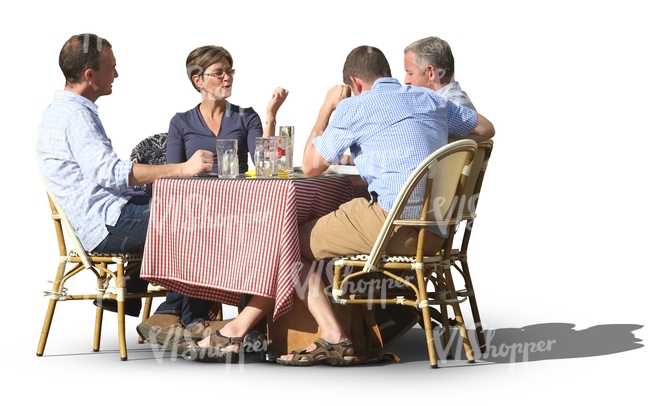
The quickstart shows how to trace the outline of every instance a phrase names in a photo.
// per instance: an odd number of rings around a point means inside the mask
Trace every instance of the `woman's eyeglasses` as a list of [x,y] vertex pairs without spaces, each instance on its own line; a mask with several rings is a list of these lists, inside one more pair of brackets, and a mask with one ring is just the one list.
[[218,79],[222,79],[226,74],[230,76],[232,78],[235,74],[235,69],[231,69],[233,70],[219,71],[209,73],[205,73],[202,75],[205,75],[213,77]]

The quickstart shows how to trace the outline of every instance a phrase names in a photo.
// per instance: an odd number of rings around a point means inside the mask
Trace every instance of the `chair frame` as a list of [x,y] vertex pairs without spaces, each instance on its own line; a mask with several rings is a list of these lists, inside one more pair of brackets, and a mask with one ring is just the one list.
[[[450,258],[454,235],[453,228],[459,221],[460,202],[465,190],[465,183],[477,146],[473,140],[459,140],[444,146],[431,154],[415,169],[402,188],[381,230],[369,255],[351,255],[335,259],[332,292],[334,302],[345,305],[349,304],[380,305],[405,305],[421,310],[431,367],[435,369],[438,365],[429,305],[452,306],[467,358],[468,362],[474,362],[473,351],[468,338],[459,304],[464,298],[458,298],[451,273]],[[373,298],[372,290],[366,293],[366,297],[357,294],[344,296],[346,285],[370,274],[398,282],[406,288],[391,292],[392,298]],[[410,226],[419,228],[419,235],[416,253],[411,257],[390,257],[383,254],[394,229],[398,226]],[[428,226],[449,225],[449,230],[441,255],[425,256],[424,237]],[[400,219],[405,206],[416,187],[425,176],[427,177],[423,205],[420,219]],[[449,178],[434,186],[435,171],[451,170]],[[444,213],[442,222],[437,219],[431,219],[431,212],[441,200],[440,214]],[[413,284],[398,274],[406,271],[415,271],[416,280]],[[352,270],[361,267],[361,271],[347,273],[344,277],[343,270]],[[443,196],[437,194],[440,188],[446,189]],[[429,282],[433,285],[435,291],[428,290]]]
[[[475,210],[477,205],[485,174],[492,152],[494,143],[492,139],[478,143],[477,153],[471,168],[466,187],[465,198],[463,207],[463,211],[460,217],[464,223],[462,242],[460,248],[455,248],[451,250],[450,260],[453,267],[463,279],[465,288],[457,291],[458,296],[468,298],[476,330],[480,350],[483,354],[487,350],[486,342],[473,283],[471,277],[468,261],[468,250],[471,234],[476,216]],[[449,331],[448,318],[443,310],[443,326]],[[460,231],[460,227],[456,232]]]
[[[38,357],[43,355],[57,303],[70,300],[89,300],[110,299],[117,300],[117,308],[118,336],[120,357],[124,361],[128,359],[126,342],[124,300],[134,298],[146,298],[143,314],[143,321],[148,318],[153,297],[164,297],[168,293],[164,290],[151,289],[144,293],[128,293],[125,285],[126,279],[142,261],[142,254],[120,253],[109,254],[88,252],[84,249],[73,228],[40,174],[46,189],[59,248],[59,263],[52,288],[43,292],[50,298],[36,353]],[[87,274],[85,270],[92,272],[96,278],[95,293],[73,294],[69,293],[65,285],[73,276],[83,273]],[[93,345],[93,351],[99,351],[104,309],[97,307],[96,312]],[[74,248],[69,251],[66,243],[66,236]],[[111,292],[111,281],[114,281],[115,292]]]

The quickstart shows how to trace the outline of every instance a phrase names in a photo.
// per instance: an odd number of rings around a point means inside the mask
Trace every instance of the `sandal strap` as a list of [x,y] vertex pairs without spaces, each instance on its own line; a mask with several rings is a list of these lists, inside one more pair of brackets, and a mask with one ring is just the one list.
[[222,335],[218,329],[216,332],[210,335],[210,347],[214,347],[220,349],[224,347],[233,346],[241,346],[243,342],[243,339],[239,337],[227,337]]
[[330,343],[325,340],[319,337],[315,342],[316,346],[323,348],[326,357],[331,358],[333,357],[343,359],[347,350],[353,347],[352,342],[348,339],[342,341],[338,343]]

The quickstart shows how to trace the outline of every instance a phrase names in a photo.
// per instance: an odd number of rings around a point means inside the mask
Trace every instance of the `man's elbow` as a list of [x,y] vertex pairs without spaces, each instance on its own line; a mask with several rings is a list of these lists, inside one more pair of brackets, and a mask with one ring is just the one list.
[[302,170],[305,175],[309,177],[319,176],[320,175],[325,171],[326,167],[324,168],[316,163],[310,160],[303,160],[303,163]]
[[489,127],[486,132],[487,133],[485,137],[486,137],[485,140],[492,138],[495,134],[495,129],[494,125],[490,122],[488,120],[489,126]]
[[494,137],[495,133],[495,129],[493,124],[487,119],[483,116],[479,114],[479,118],[477,126],[473,132],[474,138],[477,142],[482,142]]
[[303,159],[302,171],[308,177],[321,175],[327,168],[330,164],[324,161],[320,155],[311,153],[308,152]]
[[318,176],[323,172],[316,169],[318,168],[308,167],[304,167],[303,165],[303,172],[307,177],[311,177]]

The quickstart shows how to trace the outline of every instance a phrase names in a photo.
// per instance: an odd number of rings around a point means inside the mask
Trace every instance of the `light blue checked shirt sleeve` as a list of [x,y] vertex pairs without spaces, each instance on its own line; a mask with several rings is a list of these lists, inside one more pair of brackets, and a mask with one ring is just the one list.
[[[449,131],[464,137],[471,132],[477,123],[477,114],[470,109],[448,102],[433,91],[422,87],[403,86],[394,78],[381,78],[376,81],[371,90],[339,102],[330,122],[323,134],[313,140],[314,145],[323,158],[330,162],[337,162],[345,151],[349,148],[361,176],[368,184],[368,191],[378,193],[378,203],[386,212],[390,211],[401,188],[415,168],[431,153],[447,144]],[[420,216],[422,202],[409,201],[403,217]]]
[[48,186],[58,201],[87,251],[95,248],[108,234],[106,225],[115,225],[126,202],[133,196],[142,193],[134,191],[129,185],[128,180],[133,165],[131,161],[119,159],[115,153],[99,118],[96,105],[87,99],[72,92],[60,90],[55,92],[54,100],[44,111],[38,133],[36,148],[37,162]]

